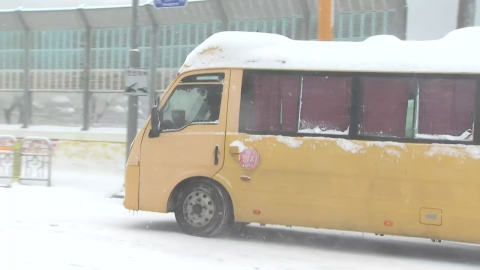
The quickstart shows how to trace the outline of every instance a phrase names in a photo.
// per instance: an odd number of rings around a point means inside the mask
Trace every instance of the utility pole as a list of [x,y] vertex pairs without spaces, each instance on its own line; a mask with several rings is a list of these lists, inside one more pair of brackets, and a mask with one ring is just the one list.
[[[131,143],[133,142],[137,133],[138,125],[138,96],[134,95],[128,95],[128,109],[127,132],[126,157],[128,158]],[[139,0],[132,0],[132,9],[131,44],[131,49],[129,55],[130,68],[140,68],[140,52],[138,48],[137,38],[138,26],[137,22],[138,20],[138,12]]]
[[[134,140],[137,132],[138,126],[138,96],[134,95],[128,95],[128,105],[127,128],[126,158],[126,162],[128,159],[130,150],[130,146]],[[131,48],[129,54],[129,60],[131,68],[140,68],[140,52],[138,48],[137,38],[138,26],[137,22],[138,20],[138,12],[139,0],[132,0],[132,8],[131,43]],[[124,183],[121,190],[110,197],[112,198],[124,198],[125,187],[125,183]]]
[[333,25],[334,27],[334,0],[318,0],[318,5],[319,9],[318,14],[318,40],[325,41],[332,41],[334,38]]
[[459,0],[459,4],[457,22],[457,29],[468,27],[470,27],[474,25],[475,16],[476,12],[476,1],[474,0]]

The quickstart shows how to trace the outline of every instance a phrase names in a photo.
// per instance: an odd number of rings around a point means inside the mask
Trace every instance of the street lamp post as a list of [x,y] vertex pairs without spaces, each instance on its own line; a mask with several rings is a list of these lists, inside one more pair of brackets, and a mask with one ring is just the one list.
[[[127,136],[126,153],[126,158],[128,159],[129,152],[130,150],[130,146],[134,140],[137,132],[138,124],[138,95],[129,95],[128,98]],[[140,52],[138,48],[137,38],[138,28],[138,12],[139,0],[132,0],[132,10],[131,43],[131,49],[129,53],[129,57],[130,67],[135,68],[140,68]]]

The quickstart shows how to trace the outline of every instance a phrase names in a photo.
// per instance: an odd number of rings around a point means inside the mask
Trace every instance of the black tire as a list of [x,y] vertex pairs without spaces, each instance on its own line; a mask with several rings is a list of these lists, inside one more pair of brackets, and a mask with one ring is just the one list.
[[177,200],[175,211],[175,216],[178,224],[185,233],[196,236],[205,237],[211,237],[219,234],[230,227],[233,222],[233,209],[229,195],[220,184],[214,182],[208,179],[199,179],[186,186],[181,190]]

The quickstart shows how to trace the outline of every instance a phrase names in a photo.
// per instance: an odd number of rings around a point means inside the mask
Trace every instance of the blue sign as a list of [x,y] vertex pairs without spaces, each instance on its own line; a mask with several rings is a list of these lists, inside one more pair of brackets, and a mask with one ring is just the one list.
[[164,8],[181,7],[185,7],[187,4],[188,0],[154,0],[154,6],[157,8]]

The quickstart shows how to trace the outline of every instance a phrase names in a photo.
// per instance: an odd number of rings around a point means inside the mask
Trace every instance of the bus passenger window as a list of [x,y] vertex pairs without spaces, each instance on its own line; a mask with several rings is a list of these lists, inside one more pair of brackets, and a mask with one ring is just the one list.
[[447,140],[469,141],[473,140],[473,131],[475,103],[475,99],[477,86],[475,80],[463,79],[447,79],[437,78],[435,79],[421,79],[419,82],[419,93],[418,126],[416,137],[420,139]]
[[299,131],[301,133],[311,133],[337,135],[348,135],[349,125],[350,120],[349,109],[351,102],[352,77],[336,76],[305,76],[303,79],[302,96],[301,101]]
[[276,133],[289,132],[296,133],[298,130],[298,110],[301,82],[301,76],[269,74],[254,74],[256,75],[247,74],[244,80],[242,90],[240,117],[240,131],[244,131],[260,133]]
[[361,118],[358,129],[358,135],[365,136],[372,136],[396,138],[405,138],[407,133],[407,123],[411,123],[412,119],[407,119],[407,116],[413,117],[412,113],[408,113],[410,90],[414,84],[412,84],[413,78],[374,77],[364,77],[361,82],[362,84],[363,95],[361,103],[360,111]]
[[179,85],[172,93],[162,109],[163,118],[161,124],[162,130],[176,130],[181,129],[191,124],[199,123],[208,124],[215,124],[219,119],[221,101],[223,86],[220,84],[199,84],[197,85]]
[[273,134],[308,133],[347,136],[350,122],[349,110],[351,101],[352,77],[344,76],[307,76],[279,73],[275,74],[269,73],[253,74],[249,72],[244,78],[242,90],[239,131]]

